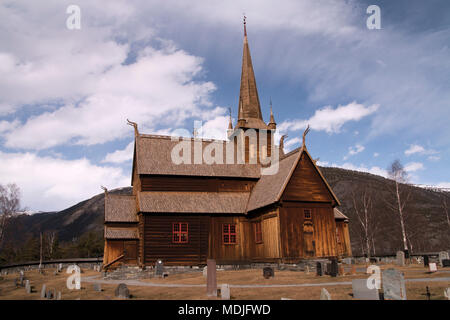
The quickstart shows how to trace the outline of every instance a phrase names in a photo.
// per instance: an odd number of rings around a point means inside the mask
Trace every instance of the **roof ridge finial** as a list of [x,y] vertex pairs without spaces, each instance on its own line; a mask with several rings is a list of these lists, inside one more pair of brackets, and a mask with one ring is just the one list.
[[302,148],[305,149],[306,147],[306,136],[310,130],[310,127],[308,123],[307,127],[304,132],[303,135]]
[[128,119],[127,120],[127,124],[133,126],[134,128],[135,133],[135,137],[137,137],[139,134],[138,127],[137,123],[133,122]]
[[106,187],[102,186],[101,185],[101,189],[103,189],[105,193],[105,195],[108,195],[108,189]]
[[245,14],[244,12],[243,17],[244,32],[244,36],[246,37],[247,36],[246,27],[246,20],[247,16],[246,18]]

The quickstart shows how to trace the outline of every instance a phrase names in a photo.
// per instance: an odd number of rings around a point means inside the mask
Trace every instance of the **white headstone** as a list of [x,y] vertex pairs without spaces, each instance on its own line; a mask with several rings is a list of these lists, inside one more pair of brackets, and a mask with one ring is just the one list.
[[25,283],[26,292],[29,294],[31,293],[31,288],[30,281],[28,280],[26,280]]
[[447,287],[444,291],[444,296],[448,299],[446,300],[450,300],[450,286],[448,289]]
[[437,271],[437,267],[436,263],[429,263],[429,272],[435,272]]
[[207,267],[206,265],[203,269],[203,277],[207,277]]
[[331,297],[330,293],[324,288],[322,288],[320,296],[320,300],[332,300]]
[[46,284],[43,284],[41,291],[40,297],[43,298],[47,297],[46,296]]
[[228,284],[222,284],[221,287],[221,299],[224,300],[230,300],[230,288]]

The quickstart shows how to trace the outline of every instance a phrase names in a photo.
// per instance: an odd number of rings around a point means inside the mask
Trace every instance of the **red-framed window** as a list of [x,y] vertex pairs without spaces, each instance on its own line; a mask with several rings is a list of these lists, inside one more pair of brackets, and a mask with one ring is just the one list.
[[175,243],[187,243],[188,241],[188,223],[184,222],[174,222],[173,225],[172,242]]
[[226,244],[236,244],[237,242],[236,224],[223,224],[222,227],[222,235],[223,243]]
[[262,235],[262,226],[261,221],[258,221],[254,223],[255,239],[255,243],[261,243],[263,242]]
[[311,216],[311,210],[309,209],[305,209],[303,210],[304,212],[304,217],[305,219],[309,219],[313,218]]

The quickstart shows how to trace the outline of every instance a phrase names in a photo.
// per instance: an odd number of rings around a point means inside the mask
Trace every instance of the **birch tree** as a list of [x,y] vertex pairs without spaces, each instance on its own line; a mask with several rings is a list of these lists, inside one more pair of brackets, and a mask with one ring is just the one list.
[[363,249],[366,253],[369,259],[371,255],[371,251],[375,252],[374,251],[374,237],[376,230],[377,224],[376,217],[375,213],[373,209],[373,200],[372,193],[369,188],[366,188],[361,191],[352,190],[352,200],[353,208],[356,214],[360,226],[362,242],[363,242]]
[[11,218],[19,211],[20,205],[20,190],[16,184],[8,184],[4,186],[0,184],[0,247],[2,246],[5,235],[6,229]]
[[397,214],[399,219],[401,230],[401,236],[403,248],[406,253],[408,250],[408,240],[406,231],[406,227],[405,223],[406,215],[405,207],[409,199],[410,195],[410,191],[406,189],[406,184],[408,179],[407,174],[399,160],[395,160],[388,169],[388,173],[389,177],[394,181],[394,189],[393,191],[395,200],[391,203],[392,202],[387,202],[388,206]]

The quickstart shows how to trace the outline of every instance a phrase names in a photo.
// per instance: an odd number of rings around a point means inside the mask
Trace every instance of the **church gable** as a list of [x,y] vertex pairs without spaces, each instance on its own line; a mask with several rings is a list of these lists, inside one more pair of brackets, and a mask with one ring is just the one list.
[[337,204],[337,200],[329,188],[326,182],[320,173],[307,152],[303,151],[297,164],[287,184],[282,196],[283,200],[315,202],[332,202],[333,205]]

